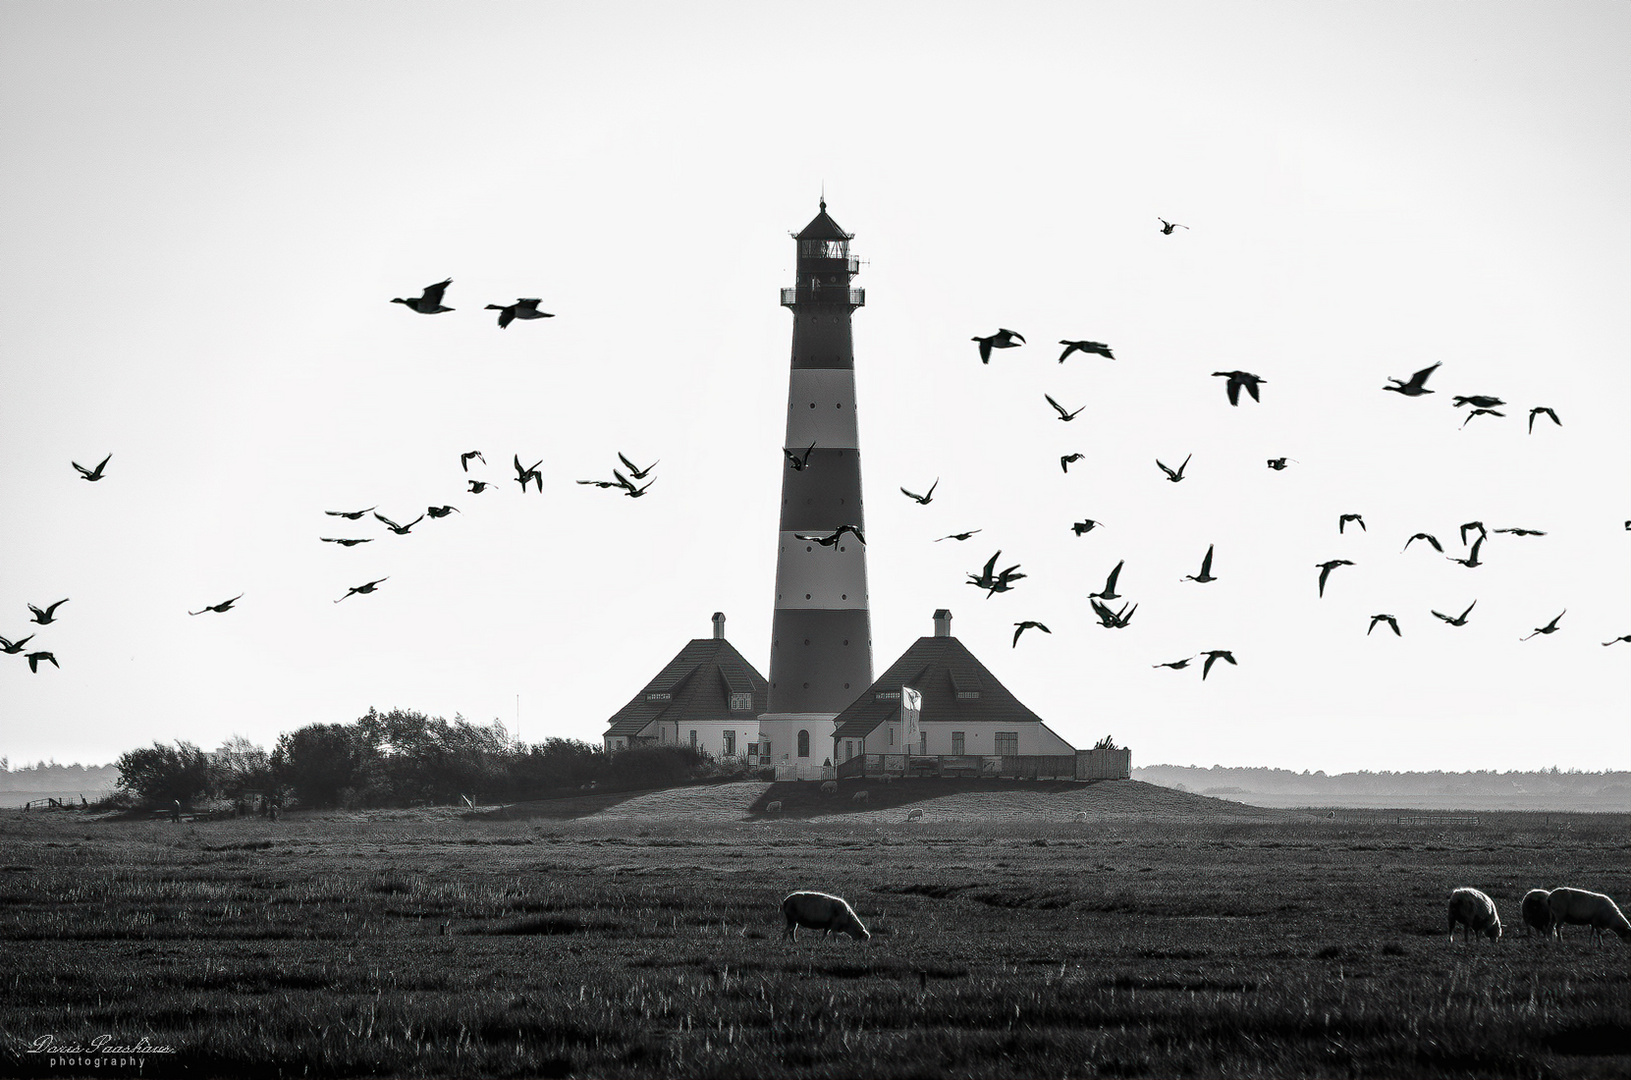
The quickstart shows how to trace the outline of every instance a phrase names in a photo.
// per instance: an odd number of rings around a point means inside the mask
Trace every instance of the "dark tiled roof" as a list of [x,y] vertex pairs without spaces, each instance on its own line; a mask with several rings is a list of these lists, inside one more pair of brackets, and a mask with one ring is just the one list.
[[[691,640],[642,690],[611,718],[605,736],[636,736],[654,720],[683,723],[696,720],[754,719],[768,709],[768,682],[726,639],[705,638]],[[729,710],[731,693],[752,693],[752,712]],[[668,694],[664,700],[647,700],[651,694]]]
[[[901,703],[898,693],[902,685],[911,686],[922,694],[921,716],[928,722],[1006,723],[1041,722],[1041,718],[1016,699],[957,638],[949,636],[921,637],[835,720],[837,737],[862,738],[883,722],[899,718]],[[898,695],[887,699],[874,700],[878,692]]]
[[841,229],[827,213],[823,201],[821,211],[803,230],[796,234],[796,238],[801,240],[814,239],[848,240],[853,238],[853,235]]

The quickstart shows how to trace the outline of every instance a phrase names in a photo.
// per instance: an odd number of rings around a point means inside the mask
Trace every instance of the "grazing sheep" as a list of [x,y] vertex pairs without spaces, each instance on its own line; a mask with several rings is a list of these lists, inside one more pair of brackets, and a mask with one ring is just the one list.
[[848,934],[858,941],[865,942],[870,938],[870,934],[847,902],[839,897],[812,891],[800,891],[789,894],[782,903],[782,911],[786,920],[785,936],[796,941],[799,926],[823,931],[823,937],[829,937],[833,931]]
[[852,797],[852,802],[857,803],[869,803],[869,790],[862,790],[854,793]]
[[771,813],[776,813],[782,811],[783,806],[782,802],[780,800],[769,802],[765,808],[766,812]]
[[1593,928],[1594,937],[1600,939],[1603,930],[1611,930],[1623,940],[1631,941],[1631,924],[1610,897],[1603,894],[1572,888],[1561,888],[1550,891],[1547,902],[1553,933],[1560,936],[1562,926],[1568,924],[1586,925]]
[[1454,890],[1450,895],[1448,905],[1448,916],[1450,939],[1453,943],[1454,931],[1458,923],[1465,925],[1464,938],[1475,932],[1483,932],[1492,942],[1500,940],[1502,929],[1495,903],[1485,894],[1477,889],[1462,887]]
[[909,822],[915,820],[922,820],[923,816],[923,812],[922,809],[912,809],[907,814],[905,820]]
[[1532,931],[1545,935],[1550,935],[1552,928],[1551,916],[1548,903],[1549,891],[1542,889],[1532,889],[1521,900],[1521,918],[1525,927]]
[[822,783],[820,791],[824,795],[836,795],[838,787],[837,782],[833,780],[829,780]]

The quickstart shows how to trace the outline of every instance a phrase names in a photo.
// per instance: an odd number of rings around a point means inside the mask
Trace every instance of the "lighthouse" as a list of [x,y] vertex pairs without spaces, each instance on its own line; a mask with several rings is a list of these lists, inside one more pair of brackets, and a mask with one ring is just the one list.
[[[760,748],[770,762],[815,770],[831,754],[834,718],[873,682],[866,566],[865,534],[857,419],[851,314],[864,304],[864,290],[850,286],[860,261],[849,253],[851,236],[829,216],[823,199],[817,216],[798,234],[795,285],[781,290],[781,303],[793,313],[788,410],[782,457],[782,488],[767,712],[759,716]],[[798,537],[832,537],[843,526],[852,526],[829,545]]]

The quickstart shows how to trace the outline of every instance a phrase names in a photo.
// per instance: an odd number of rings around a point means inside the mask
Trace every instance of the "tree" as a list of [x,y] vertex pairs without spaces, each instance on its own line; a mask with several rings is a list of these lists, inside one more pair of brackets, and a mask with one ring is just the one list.
[[334,806],[344,801],[341,793],[365,791],[375,786],[369,766],[377,762],[377,756],[372,747],[352,729],[340,724],[313,724],[281,736],[271,759],[272,772],[279,783],[287,785],[303,805]]
[[244,737],[235,735],[209,754],[209,787],[211,794],[219,798],[236,798],[246,790],[265,790],[273,785],[270,757],[267,752]]
[[156,741],[152,747],[131,751],[121,756],[115,763],[120,774],[116,785],[134,794],[148,805],[186,804],[205,793],[209,783],[209,756],[194,744],[178,741],[172,749]]
[[1093,750],[1115,750],[1120,749],[1114,741],[1112,736],[1107,735],[1094,744]]

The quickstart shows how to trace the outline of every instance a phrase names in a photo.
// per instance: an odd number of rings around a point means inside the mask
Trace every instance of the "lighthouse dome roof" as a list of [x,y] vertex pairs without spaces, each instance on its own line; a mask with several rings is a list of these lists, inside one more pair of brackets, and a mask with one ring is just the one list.
[[820,211],[795,237],[800,240],[848,240],[853,238],[853,234],[846,232],[827,214],[825,200],[820,202]]

